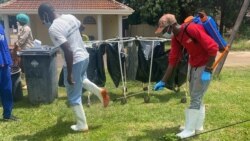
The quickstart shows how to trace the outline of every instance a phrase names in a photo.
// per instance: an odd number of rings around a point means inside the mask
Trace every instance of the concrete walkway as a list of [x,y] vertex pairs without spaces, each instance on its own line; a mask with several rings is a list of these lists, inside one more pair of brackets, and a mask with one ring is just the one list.
[[250,51],[230,51],[227,57],[226,61],[224,65],[226,67],[243,67],[250,66]]

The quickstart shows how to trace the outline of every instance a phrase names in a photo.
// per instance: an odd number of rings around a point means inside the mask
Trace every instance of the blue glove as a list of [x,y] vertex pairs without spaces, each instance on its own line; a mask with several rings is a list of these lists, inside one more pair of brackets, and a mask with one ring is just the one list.
[[201,75],[201,79],[203,83],[204,82],[210,81],[211,77],[211,73],[206,71],[203,71]]
[[159,81],[156,85],[155,83],[154,89],[155,91],[160,90],[162,90],[165,86],[165,82],[161,81]]

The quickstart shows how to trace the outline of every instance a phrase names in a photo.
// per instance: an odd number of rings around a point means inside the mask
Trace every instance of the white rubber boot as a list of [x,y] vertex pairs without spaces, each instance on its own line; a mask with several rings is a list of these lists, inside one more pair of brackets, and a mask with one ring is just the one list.
[[185,114],[186,121],[185,119],[185,127],[183,131],[177,134],[177,136],[183,139],[184,138],[190,137],[194,135],[195,135],[195,131],[197,120],[199,116],[199,110],[193,109],[187,109],[185,112],[186,116]]
[[90,92],[96,95],[98,98],[102,103],[104,107],[107,107],[109,103],[109,98],[107,90],[103,88],[100,88],[92,82],[87,79],[84,79],[83,82],[83,87]]
[[197,121],[195,131],[196,129],[196,133],[202,132],[204,130],[203,126],[205,118],[205,107],[203,104],[200,108],[199,112],[199,116]]
[[73,111],[74,111],[77,123],[76,125],[72,125],[71,128],[72,130],[77,131],[88,131],[88,127],[85,114],[84,110],[82,106],[83,105],[74,105],[76,106],[72,106]]
[[[199,112],[200,112],[199,118],[198,118],[195,130],[196,132],[197,133],[202,132],[204,130],[203,125],[205,118],[205,107],[203,104],[200,108]],[[180,126],[179,130],[182,131],[184,130],[185,126],[184,124],[184,126]]]

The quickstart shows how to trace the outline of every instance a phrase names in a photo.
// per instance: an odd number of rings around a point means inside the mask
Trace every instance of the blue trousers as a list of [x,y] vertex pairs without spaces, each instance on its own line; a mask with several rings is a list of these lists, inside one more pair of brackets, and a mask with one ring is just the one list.
[[9,66],[3,66],[5,67],[0,67],[0,95],[3,108],[3,118],[9,118],[11,115],[12,110],[13,106],[12,88],[11,71]]
[[70,85],[67,81],[67,67],[63,67],[64,75],[64,82],[65,88],[66,86],[68,100],[70,105],[72,106],[77,105],[81,105],[82,103],[82,97],[83,80],[88,77],[87,76],[86,71],[88,66],[89,60],[89,58],[86,59],[73,65],[72,72],[73,77],[73,81],[76,82],[72,85]]

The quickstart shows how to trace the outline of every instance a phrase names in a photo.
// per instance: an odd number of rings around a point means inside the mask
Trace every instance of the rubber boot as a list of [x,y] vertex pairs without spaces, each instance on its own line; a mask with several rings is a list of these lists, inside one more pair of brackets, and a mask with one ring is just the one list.
[[83,81],[83,85],[84,89],[85,89],[92,93],[96,95],[102,103],[104,107],[107,107],[109,103],[109,96],[107,90],[104,88],[100,88],[92,82],[87,79],[84,79]]
[[71,128],[72,130],[77,131],[88,131],[88,127],[85,114],[84,110],[82,106],[83,105],[74,105],[76,106],[72,106],[72,108],[74,112],[76,119],[76,125],[72,125]]
[[200,108],[199,112],[199,116],[197,121],[195,131],[196,129],[196,133],[202,132],[204,130],[203,126],[205,118],[205,107],[203,104]]
[[[196,133],[202,132],[204,130],[203,125],[205,118],[205,107],[206,106],[202,105],[199,111],[200,113],[199,117],[197,121],[196,128],[195,129]],[[184,130],[185,126],[184,124],[184,126],[180,126],[179,130],[182,131]]]
[[183,131],[177,134],[177,136],[183,139],[184,138],[190,137],[194,135],[195,135],[195,131],[196,125],[199,115],[199,110],[193,109],[187,109],[185,112],[185,119],[186,117],[185,123],[185,127]]

